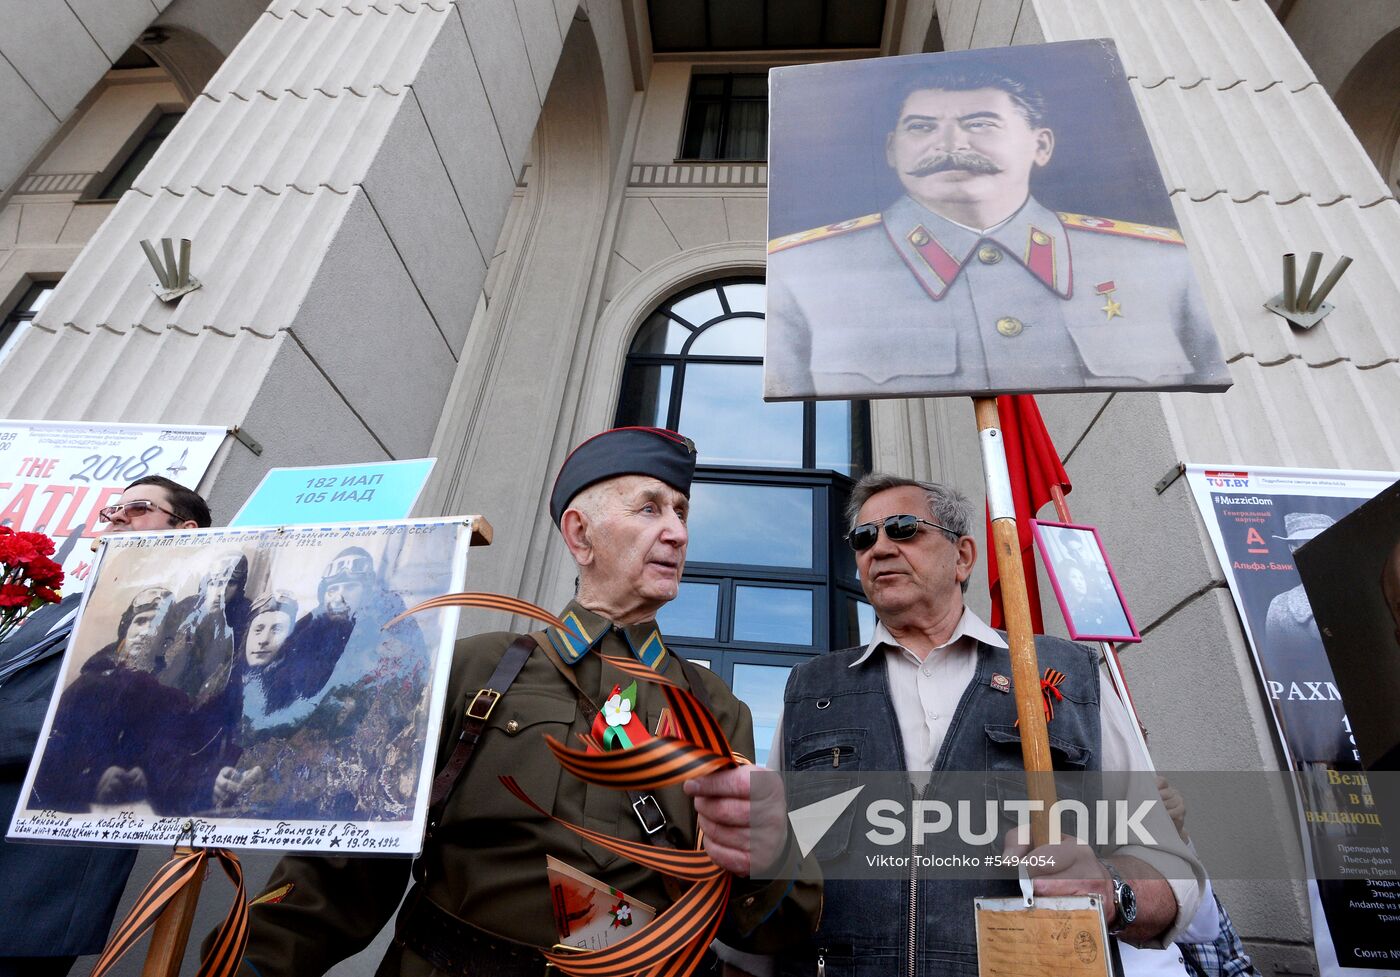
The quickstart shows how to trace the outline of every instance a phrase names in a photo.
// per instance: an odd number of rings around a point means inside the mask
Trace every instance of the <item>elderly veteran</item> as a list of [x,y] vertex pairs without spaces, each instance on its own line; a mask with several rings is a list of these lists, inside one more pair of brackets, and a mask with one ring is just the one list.
[[[558,942],[546,872],[546,853],[661,911],[676,898],[658,875],[600,849],[528,809],[497,781],[511,774],[532,799],[559,818],[634,841],[693,848],[700,828],[714,860],[742,877],[749,874],[750,851],[782,849],[784,862],[764,880],[738,879],[721,930],[727,940],[772,951],[811,935],[821,898],[816,884],[791,881],[798,863],[781,804],[752,806],[755,823],[749,825],[748,768],[726,771],[640,797],[584,783],[563,772],[543,742],[545,734],[576,744],[614,688],[631,682],[602,656],[636,657],[706,699],[737,753],[753,756],[751,713],[717,677],[668,651],[654,621],[657,610],[676,595],[688,543],[686,519],[695,458],[693,443],[671,430],[621,427],[586,440],[565,460],[551,495],[550,512],[578,566],[578,596],[560,614],[577,636],[550,629],[535,636],[496,632],[459,641],[448,691],[450,721],[439,744],[437,769],[453,771],[467,711],[482,689],[506,690],[484,721],[484,727],[413,872],[417,882],[398,916],[395,939],[378,974],[540,975],[546,968],[539,951]],[[243,972],[262,976],[318,974],[368,944],[395,912],[410,872],[404,860],[289,856],[280,863],[251,913],[251,936]],[[659,687],[639,682],[634,713],[653,732],[666,702]]]

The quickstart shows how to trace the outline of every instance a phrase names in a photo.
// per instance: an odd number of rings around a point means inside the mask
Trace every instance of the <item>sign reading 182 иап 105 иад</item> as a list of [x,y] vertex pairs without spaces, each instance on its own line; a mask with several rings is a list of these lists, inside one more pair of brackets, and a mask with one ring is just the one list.
[[301,525],[317,522],[346,522],[403,519],[410,514],[435,463],[435,458],[417,459],[302,468],[279,468],[270,470],[229,524],[233,527],[287,525]]
[[197,488],[227,432],[225,427],[9,420],[0,420],[0,523],[18,531],[41,531],[53,538],[65,573],[64,593],[80,590],[91,566],[92,552],[79,541],[96,535],[100,509],[116,501],[128,484],[146,476],[160,475],[192,488]]

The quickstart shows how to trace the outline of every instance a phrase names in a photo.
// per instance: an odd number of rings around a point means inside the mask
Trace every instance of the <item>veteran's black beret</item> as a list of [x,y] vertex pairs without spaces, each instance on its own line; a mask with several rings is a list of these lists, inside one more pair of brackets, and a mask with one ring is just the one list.
[[569,503],[580,491],[597,482],[623,475],[636,474],[656,478],[689,496],[696,460],[695,445],[687,438],[673,431],[661,428],[632,426],[615,428],[593,436],[576,447],[562,465],[550,496],[550,513],[556,525],[560,525],[563,514]]

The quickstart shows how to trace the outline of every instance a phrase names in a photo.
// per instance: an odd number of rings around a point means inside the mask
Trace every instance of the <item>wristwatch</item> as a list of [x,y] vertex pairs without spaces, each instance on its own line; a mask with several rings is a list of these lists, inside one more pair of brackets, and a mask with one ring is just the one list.
[[1116,913],[1114,923],[1108,929],[1109,934],[1116,935],[1134,923],[1137,917],[1137,906],[1136,895],[1132,887],[1123,878],[1113,865],[1105,861],[1102,863],[1109,873],[1113,884],[1113,898]]

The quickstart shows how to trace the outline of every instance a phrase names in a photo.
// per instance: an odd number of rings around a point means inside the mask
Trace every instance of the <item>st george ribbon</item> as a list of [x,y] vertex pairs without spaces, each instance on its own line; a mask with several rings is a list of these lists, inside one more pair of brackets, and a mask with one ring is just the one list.
[[[530,808],[594,844],[691,887],[636,936],[613,946],[587,952],[557,948],[542,953],[551,966],[570,977],[687,977],[695,971],[719,929],[734,877],[714,862],[703,848],[703,837],[697,837],[695,850],[684,851],[620,839],[558,819],[529,798],[512,777],[502,776],[502,785]],[[564,769],[586,782],[619,790],[655,790],[749,762],[733,752],[723,731],[709,710],[689,691],[643,663],[605,655],[602,659],[633,678],[661,686],[674,717],[674,735],[658,735],[637,746],[603,753],[573,749],[546,735],[546,744]],[[521,599],[488,593],[460,593],[440,596],[409,609],[403,616],[432,608],[456,605],[501,610],[538,620],[570,633],[569,626],[546,610]]]

